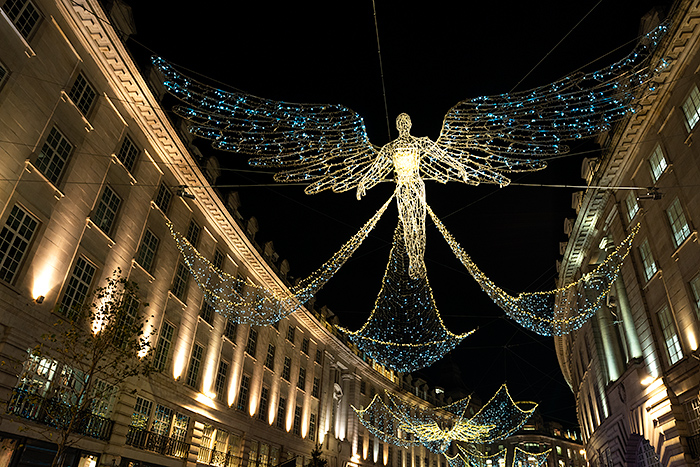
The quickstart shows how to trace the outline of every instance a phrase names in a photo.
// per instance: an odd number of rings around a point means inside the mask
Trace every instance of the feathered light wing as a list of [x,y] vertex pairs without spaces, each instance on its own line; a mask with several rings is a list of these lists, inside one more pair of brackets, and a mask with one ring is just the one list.
[[[574,74],[551,84],[527,91],[464,100],[451,108],[445,117],[437,146],[460,161],[469,170],[481,166],[480,170],[503,173],[534,170],[545,167],[543,159],[568,152],[565,142],[594,135],[609,129],[611,124],[634,111],[642,95],[654,89],[653,78],[667,65],[664,59],[652,65],[651,56],[669,25],[662,24],[644,37],[636,48],[625,58],[604,69],[595,72]],[[498,176],[492,183],[498,183]]]
[[280,169],[274,179],[283,182],[309,182],[306,193],[314,193],[327,189],[339,192],[353,189],[378,156],[378,150],[369,142],[363,120],[356,112],[338,105],[297,104],[264,99],[246,93],[225,91],[196,81],[178,72],[171,64],[159,57],[155,57],[151,60],[164,76],[163,82],[170,93],[183,103],[174,108],[175,113],[188,120],[193,134],[212,141],[212,146],[218,149],[252,155],[251,165]]

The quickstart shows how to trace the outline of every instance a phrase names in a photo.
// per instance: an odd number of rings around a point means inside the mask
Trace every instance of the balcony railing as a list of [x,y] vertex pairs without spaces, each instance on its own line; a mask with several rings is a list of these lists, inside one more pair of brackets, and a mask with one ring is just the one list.
[[690,453],[692,458],[696,459],[700,457],[700,434],[696,434],[687,438]]
[[56,398],[48,398],[19,389],[15,388],[7,405],[7,412],[11,414],[60,429],[67,429],[72,423],[71,432],[106,441],[110,438],[114,422],[85,410],[77,411],[75,407],[65,403]]
[[130,425],[125,444],[144,450],[158,453],[163,455],[185,459],[189,452],[190,444],[167,436],[162,435],[136,427]]
[[214,450],[208,448],[200,447],[197,462],[200,463],[216,467],[239,467],[241,464],[241,458],[225,452]]

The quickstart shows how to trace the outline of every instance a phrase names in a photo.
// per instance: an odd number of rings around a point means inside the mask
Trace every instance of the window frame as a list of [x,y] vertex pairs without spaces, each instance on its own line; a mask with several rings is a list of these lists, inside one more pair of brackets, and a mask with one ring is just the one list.
[[159,371],[165,371],[169,360],[170,349],[171,349],[173,342],[173,338],[175,330],[175,326],[169,322],[164,320],[160,327],[158,338],[154,352],[153,366]]
[[158,189],[155,193],[153,200],[154,203],[163,214],[167,216],[167,213],[170,206],[173,198],[173,194],[171,189],[164,183],[160,182]]
[[628,195],[624,200],[625,204],[627,217],[630,222],[633,221],[637,214],[639,213],[640,209],[639,203],[638,203],[636,194],[634,191],[630,191]]
[[[64,175],[70,159],[76,147],[57,126],[53,125],[49,131],[39,151],[35,153],[32,159],[32,163],[37,170],[52,184],[57,187]],[[50,154],[46,154],[47,150],[50,150]],[[54,169],[58,166],[58,170]]]
[[[63,288],[57,309],[58,313],[70,320],[75,319],[79,314],[81,309],[91,292],[95,278],[98,273],[98,268],[96,264],[91,261],[84,255],[78,255],[71,269],[71,272]],[[80,262],[83,262],[85,266],[83,269],[92,268],[89,281],[86,282],[83,277],[76,278],[76,271]],[[71,292],[69,300],[69,290],[78,290],[78,293],[83,295],[81,299],[76,299]],[[66,312],[64,307],[68,306],[69,312]],[[84,276],[85,270],[79,275]],[[78,285],[74,285],[74,278]],[[71,303],[66,303],[68,299]],[[77,309],[73,306],[77,304]]]
[[650,173],[653,183],[657,182],[669,168],[670,164],[661,145],[662,144],[657,144],[648,159]]
[[183,303],[186,303],[188,288],[189,290],[189,280],[191,275],[188,268],[183,261],[178,261],[173,278],[171,287],[170,289],[171,293]]
[[[70,89],[66,94],[83,116],[87,118],[91,113],[97,101],[98,95],[96,88],[92,84],[83,71],[77,72],[77,74],[71,85]],[[80,85],[80,88],[75,87]]]
[[669,205],[666,210],[667,217],[672,235],[673,243],[677,249],[691,236],[692,232],[682,205],[678,197],[676,197]]
[[[0,231],[0,280],[10,284],[14,284],[20,275],[28,255],[32,249],[34,240],[41,226],[41,222],[20,204],[15,203],[12,207]],[[34,223],[28,236],[25,233],[29,227],[26,223],[28,220]],[[24,216],[19,220],[15,214],[15,209]],[[5,264],[9,258],[14,264],[14,266]],[[5,232],[12,236],[5,241]],[[3,245],[7,245],[6,251],[2,251]],[[20,245],[16,242],[18,238],[21,239]],[[7,266],[8,274],[3,273]],[[19,257],[15,254],[12,252],[19,252]],[[10,277],[6,277],[9,273]]]
[[[152,272],[155,262],[155,260],[160,242],[159,237],[155,235],[151,229],[145,228],[140,242],[134,259],[141,267],[141,268],[150,273]],[[146,242],[148,234],[150,235],[149,240],[155,239],[155,245],[152,241]]]
[[[94,225],[111,238],[120,210],[123,200],[115,190],[111,188],[109,184],[105,184],[90,219]],[[114,199],[118,200],[116,206],[113,206]],[[109,195],[109,199],[105,198]],[[108,225],[103,224],[108,223]]]
[[[9,12],[5,8],[12,0],[6,0],[0,8],[9,20],[15,30],[25,41],[29,41],[36,32],[44,17],[41,11],[32,0],[24,0],[24,4],[20,8],[18,14],[15,18],[11,17]],[[31,5],[37,15],[33,25],[31,27],[27,32],[23,32],[24,28],[21,29],[17,24],[18,20],[17,18],[21,17],[27,10],[27,5]],[[18,0],[19,2],[23,0]]]
[[683,359],[684,355],[677,329],[674,322],[671,310],[668,305],[664,305],[656,313],[658,322],[663,338],[664,347],[666,351],[666,356],[671,367]]
[[138,161],[141,150],[136,144],[132,137],[125,133],[115,154],[115,156],[126,170],[130,173],[132,173]]
[[638,250],[640,255],[643,268],[644,276],[647,281],[651,280],[658,271],[658,266],[654,258],[648,239],[644,239],[644,241],[639,245]]
[[[684,118],[684,123],[686,128],[689,133],[692,132],[695,127],[700,120],[700,91],[697,85],[694,85],[692,89],[688,93],[681,106]],[[693,108],[690,109],[691,104]]]
[[196,390],[199,382],[201,364],[204,356],[204,346],[195,341],[191,350],[185,381],[186,385]]

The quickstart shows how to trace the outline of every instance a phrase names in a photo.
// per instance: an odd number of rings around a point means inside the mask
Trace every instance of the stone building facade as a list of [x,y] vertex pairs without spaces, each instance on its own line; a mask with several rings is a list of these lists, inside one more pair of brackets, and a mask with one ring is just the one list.
[[[385,465],[395,467],[436,467],[446,460],[422,449],[398,449],[379,442],[360,425],[350,406],[367,405],[374,394],[388,389],[403,394],[404,399],[423,406],[448,402],[421,382],[412,382],[366,358],[335,329],[330,312],[309,306],[268,327],[237,325],[211,310],[184,266],[166,223],[187,235],[199,252],[231,274],[276,291],[286,290],[289,264],[278,258],[271,243],[260,248],[253,240],[258,227],[254,218],[244,220],[237,211],[241,201],[232,193],[224,199],[210,186],[218,174],[216,160],[205,160],[164,113],[156,96],[122,42],[133,26],[129,11],[121,1],[71,0],[0,0],[0,361],[0,399],[7,406],[0,415],[0,466],[48,465],[55,448],[36,433],[50,431],[39,416],[71,363],[30,358],[28,352],[68,306],[79,302],[117,267],[140,286],[142,298],[148,302],[155,360],[160,372],[121,388],[107,399],[91,420],[101,429],[77,434],[65,465],[80,467],[103,465],[114,467],[208,465],[219,467],[275,466],[288,459],[302,466],[315,444],[320,444],[330,467]],[[16,403],[29,381],[34,403]]]
[[670,66],[659,75],[660,86],[642,101],[636,113],[601,137],[602,157],[585,161],[581,173],[590,188],[574,195],[572,205],[578,217],[566,221],[565,229],[569,237],[559,269],[559,286],[565,286],[600,264],[637,224],[641,226],[629,255],[601,310],[578,331],[555,339],[560,366],[575,395],[587,458],[592,466],[632,465],[697,465],[700,460],[700,382],[698,346],[700,335],[700,250],[696,223],[700,217],[700,147],[694,142],[700,116],[700,10],[697,2],[678,0],[665,12],[655,11],[642,18],[642,30],[649,30],[665,15],[670,19],[670,29],[656,56],[669,59]]

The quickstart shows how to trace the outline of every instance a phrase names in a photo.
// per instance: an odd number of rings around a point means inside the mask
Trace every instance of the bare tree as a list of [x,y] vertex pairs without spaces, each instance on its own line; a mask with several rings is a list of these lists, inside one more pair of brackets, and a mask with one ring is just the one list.
[[57,308],[56,312],[64,317],[54,324],[51,332],[43,335],[39,344],[29,351],[16,387],[8,404],[8,411],[21,417],[31,419],[49,427],[43,429],[33,426],[26,428],[38,432],[58,446],[51,467],[61,467],[68,449],[84,436],[108,440],[113,423],[107,418],[115,402],[119,386],[130,378],[147,375],[153,370],[149,339],[145,330],[147,322],[141,309],[148,305],[140,303],[137,284],[121,276],[121,270],[116,270],[106,281],[105,285],[97,288],[84,304],[66,309]]

